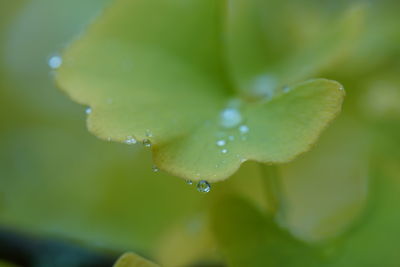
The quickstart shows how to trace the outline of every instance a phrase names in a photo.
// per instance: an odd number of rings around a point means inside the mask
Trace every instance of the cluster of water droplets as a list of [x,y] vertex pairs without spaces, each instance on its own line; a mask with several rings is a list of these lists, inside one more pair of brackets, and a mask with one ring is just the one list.
[[137,141],[134,137],[130,136],[127,136],[126,141],[125,139],[125,143],[130,145],[138,143],[137,142]]
[[247,140],[247,135],[250,130],[249,126],[243,123],[244,117],[241,113],[240,108],[242,104],[241,100],[237,99],[233,99],[229,101],[227,107],[220,112],[219,119],[220,131],[215,135],[217,136],[216,145],[220,150],[221,154],[226,154],[230,151],[227,147],[229,143],[234,142],[237,138],[243,141]]
[[[132,136],[127,136],[124,142],[126,144],[132,145],[133,144],[137,144],[138,142],[138,140]],[[143,146],[148,148],[152,147],[152,143],[150,139],[146,138],[141,141],[141,142]],[[151,138],[149,137],[153,137],[153,133],[149,130],[146,130],[145,136]]]

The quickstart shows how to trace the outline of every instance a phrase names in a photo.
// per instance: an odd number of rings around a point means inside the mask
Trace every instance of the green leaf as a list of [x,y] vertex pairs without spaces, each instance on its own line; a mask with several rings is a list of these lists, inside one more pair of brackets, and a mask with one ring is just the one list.
[[264,215],[252,205],[242,199],[234,197],[226,197],[214,205],[212,212],[212,219],[213,229],[219,246],[228,261],[229,266],[235,267],[248,266],[256,267],[267,266],[276,267],[317,266],[324,261],[324,253],[322,249],[316,248],[293,238],[288,232],[278,227],[271,216]]
[[[213,0],[170,1],[132,1],[122,0],[116,2],[90,27],[85,35],[74,43],[64,54],[64,62],[57,75],[58,84],[75,100],[92,108],[88,121],[89,130],[100,138],[123,142],[132,138],[144,142],[151,142],[154,160],[157,166],[175,175],[196,180],[206,179],[213,182],[227,178],[236,171],[243,161],[252,160],[268,163],[287,162],[299,154],[308,150],[323,129],[340,111],[344,93],[340,84],[332,81],[318,79],[298,84],[286,90],[276,90],[272,99],[266,101],[248,102],[234,98],[233,92],[224,70],[221,36],[222,4]],[[221,115],[227,107],[237,110],[236,122],[221,123]],[[216,145],[217,141],[223,139],[228,144],[223,148]],[[250,131],[244,134],[238,130],[241,125]]]
[[132,253],[125,253],[120,257],[114,265],[114,267],[157,267],[160,266],[156,264],[145,259],[141,257],[136,254]]

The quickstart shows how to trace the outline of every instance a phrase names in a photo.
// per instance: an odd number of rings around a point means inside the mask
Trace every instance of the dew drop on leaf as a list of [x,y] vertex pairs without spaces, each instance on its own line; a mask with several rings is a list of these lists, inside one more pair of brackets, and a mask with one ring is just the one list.
[[198,182],[197,186],[197,190],[202,193],[206,193],[210,192],[211,188],[211,186],[207,181],[203,180],[202,180]]
[[289,90],[291,90],[289,86],[284,86],[282,90],[284,92],[282,93],[287,93],[291,91]]
[[217,146],[225,146],[226,145],[226,141],[224,140],[219,140],[216,142]]
[[248,133],[250,129],[249,128],[247,125],[241,125],[239,128],[240,133],[244,134]]
[[125,141],[126,144],[136,144],[137,142],[137,140],[131,136],[128,136],[126,140]]
[[52,69],[58,69],[62,64],[62,60],[61,56],[57,55],[54,55],[50,57],[48,61],[48,66]]
[[146,137],[153,137],[153,133],[149,130],[146,130],[146,134],[145,132]]
[[223,127],[227,128],[231,128],[235,127],[241,123],[242,121],[242,116],[239,110],[235,108],[227,108],[223,110],[220,115],[220,122]]
[[142,142],[142,144],[146,147],[150,148],[152,145],[151,141],[148,139],[144,139]]
[[155,172],[159,172],[159,168],[158,167],[154,165],[152,168],[152,171]]
[[275,93],[275,89],[277,85],[277,81],[275,77],[271,75],[265,74],[266,75],[261,75],[257,77],[254,79],[252,91],[255,96],[267,99],[271,99],[274,95]]
[[227,149],[223,149],[222,148],[221,153],[225,154],[229,151]]
[[85,113],[89,115],[90,114],[92,113],[92,110],[89,106],[87,109],[86,107]]
[[192,185],[193,183],[193,181],[191,180],[185,180],[185,183],[189,185]]

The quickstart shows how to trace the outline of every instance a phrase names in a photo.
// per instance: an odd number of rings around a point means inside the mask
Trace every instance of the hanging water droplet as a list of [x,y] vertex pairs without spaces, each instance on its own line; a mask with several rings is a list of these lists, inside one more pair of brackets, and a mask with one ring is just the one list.
[[144,139],[142,142],[142,144],[146,147],[150,148],[152,145],[151,141],[148,139]]
[[203,180],[202,180],[198,182],[197,186],[197,190],[202,193],[206,193],[210,192],[211,188],[211,186],[207,181]]
[[221,153],[225,154],[229,151],[227,149],[223,149],[222,148]]
[[219,140],[216,142],[217,146],[225,146],[226,145],[226,141],[224,140]]
[[159,168],[155,165],[154,164],[152,168],[153,172],[159,172]]
[[193,181],[188,179],[189,180],[185,180],[185,183],[189,185],[192,185],[193,183]]
[[153,133],[149,130],[146,130],[146,134],[145,132],[146,137],[153,137]]
[[62,60],[61,56],[57,55],[54,55],[50,57],[48,61],[48,66],[52,69],[58,69],[62,64]]
[[244,134],[248,133],[250,129],[249,128],[247,125],[241,125],[239,128],[240,133]]
[[86,108],[85,112],[87,113],[85,114],[89,114],[88,115],[92,113],[92,110],[89,106],[88,108]]
[[223,110],[220,115],[220,122],[222,126],[227,128],[231,128],[235,127],[242,122],[242,116],[239,110],[235,108],[227,108]]
[[125,141],[126,144],[136,144],[137,142],[137,140],[131,136],[128,136],[126,140]]

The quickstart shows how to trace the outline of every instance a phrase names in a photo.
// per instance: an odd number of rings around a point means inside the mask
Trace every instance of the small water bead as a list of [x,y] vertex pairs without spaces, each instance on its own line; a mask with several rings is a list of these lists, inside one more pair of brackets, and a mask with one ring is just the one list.
[[152,144],[150,140],[148,139],[144,139],[142,142],[143,145],[148,148],[152,147]]
[[145,132],[146,137],[153,137],[153,133],[149,130],[146,130],[146,134]]
[[193,181],[191,180],[185,180],[185,183],[189,185],[192,185],[193,183]]
[[291,88],[288,86],[284,86],[282,90],[284,92],[282,93],[287,93],[291,91]]
[[155,172],[159,172],[159,168],[158,167],[154,165],[152,168],[152,171]]
[[244,134],[248,133],[250,129],[249,128],[247,125],[241,125],[239,128],[240,133]]
[[253,82],[252,87],[252,91],[254,95],[258,97],[262,97],[267,99],[271,99],[275,94],[275,92],[277,84],[277,79],[273,76],[269,74],[264,74],[256,77]]
[[224,154],[228,153],[228,150],[226,149],[222,149],[221,152],[222,153]]
[[85,113],[89,115],[90,114],[92,113],[92,110],[89,106],[87,109],[86,107]]
[[210,192],[211,188],[211,186],[207,181],[203,180],[202,180],[198,182],[197,186],[197,190],[202,193],[206,193]]
[[216,142],[217,146],[220,146],[221,147],[226,145],[226,141],[224,140],[219,140]]
[[52,69],[58,69],[62,64],[62,60],[61,56],[57,55],[53,55],[55,56],[51,56],[48,61],[48,66]]
[[125,141],[126,144],[136,144],[137,142],[137,140],[131,136],[128,136],[126,140]]
[[235,108],[227,108],[223,110],[220,115],[220,122],[223,127],[227,128],[231,128],[235,127],[241,123],[242,121],[242,116],[239,110]]

